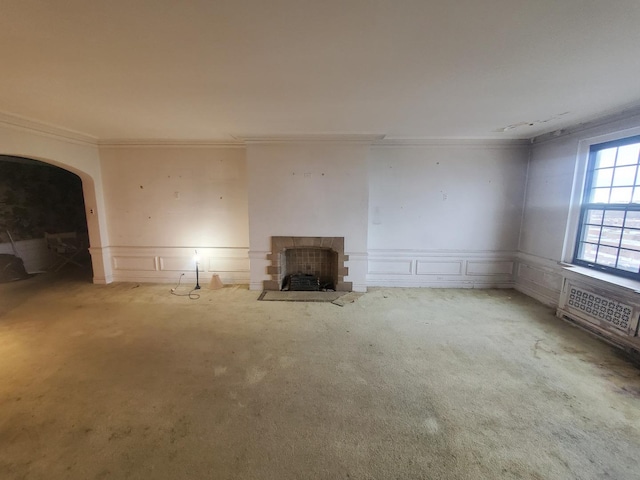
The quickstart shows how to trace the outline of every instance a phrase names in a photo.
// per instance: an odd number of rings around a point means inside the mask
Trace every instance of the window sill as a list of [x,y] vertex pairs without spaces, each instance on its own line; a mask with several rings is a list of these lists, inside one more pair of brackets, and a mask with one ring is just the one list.
[[564,271],[571,274],[577,278],[583,277],[587,277],[604,283],[608,286],[613,286],[627,290],[637,294],[640,293],[640,281],[616,276],[608,273],[595,270],[580,266],[565,264],[561,264]]

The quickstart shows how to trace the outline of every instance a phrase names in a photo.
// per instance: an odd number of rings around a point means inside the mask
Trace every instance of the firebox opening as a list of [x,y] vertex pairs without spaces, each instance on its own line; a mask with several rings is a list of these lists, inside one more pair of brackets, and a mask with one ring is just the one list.
[[281,264],[284,275],[281,290],[321,291],[336,291],[338,264],[338,253],[328,248],[313,247],[286,248],[281,256]]
[[345,282],[345,278],[349,273],[349,268],[344,264],[349,260],[349,256],[344,253],[344,237],[310,237],[272,236],[271,241],[271,250],[266,259],[271,261],[271,265],[267,267],[267,274],[271,276],[270,280],[264,280],[264,289],[276,291],[285,289],[286,285],[290,288],[290,278],[285,282],[286,277],[294,275],[301,275],[306,276],[299,278],[307,283],[309,279],[305,277],[309,275],[317,277],[318,289],[333,290],[343,292],[352,291],[352,282]]

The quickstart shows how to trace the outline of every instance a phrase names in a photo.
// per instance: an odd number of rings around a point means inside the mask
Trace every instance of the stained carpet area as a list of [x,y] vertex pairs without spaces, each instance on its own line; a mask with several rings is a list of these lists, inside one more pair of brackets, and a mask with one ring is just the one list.
[[514,291],[475,290],[376,289],[339,308],[330,303],[258,302],[254,292],[238,287],[202,291],[198,301],[171,295],[169,285],[116,284],[101,286],[65,279],[35,279],[0,286],[0,479],[278,479],[637,479],[640,444],[640,378],[638,368],[610,346],[554,317],[552,310]]

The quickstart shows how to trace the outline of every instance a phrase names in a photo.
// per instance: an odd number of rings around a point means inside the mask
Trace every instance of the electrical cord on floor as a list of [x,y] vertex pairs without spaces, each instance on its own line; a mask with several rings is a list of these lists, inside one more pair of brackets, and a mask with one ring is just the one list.
[[172,295],[179,296],[187,297],[191,300],[196,300],[200,298],[200,294],[193,293],[197,289],[193,289],[187,293],[177,293],[177,291],[180,286],[182,277],[186,274],[182,273],[179,278],[176,287],[172,288],[170,292],[171,292]]

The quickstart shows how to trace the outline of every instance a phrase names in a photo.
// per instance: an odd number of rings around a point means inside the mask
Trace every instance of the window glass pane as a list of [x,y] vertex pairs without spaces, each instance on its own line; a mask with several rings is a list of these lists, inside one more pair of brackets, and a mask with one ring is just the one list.
[[614,166],[616,155],[617,148],[613,147],[615,148],[610,148],[598,151],[596,157],[595,168],[603,168],[610,167]]
[[580,250],[579,248],[578,258],[585,261],[590,262],[595,262],[597,251],[597,246],[592,244],[585,243],[581,243]]
[[592,200],[590,200],[594,203],[608,203],[609,201],[609,197],[610,189],[608,188],[596,188],[592,190]]
[[635,184],[636,172],[636,166],[630,166],[615,168],[615,172],[613,178],[613,186],[629,186]]
[[630,165],[638,163],[638,156],[640,148],[640,144],[630,144],[618,148],[618,151],[616,165]]
[[592,186],[595,187],[607,187],[611,186],[613,175],[614,169],[610,168],[606,168],[608,169],[596,170],[594,172],[594,178]]
[[603,210],[593,210],[591,209],[587,211],[585,222],[591,224],[601,224],[602,222],[603,214]]
[[617,253],[618,249],[613,247],[600,246],[597,254],[596,263],[606,266],[615,267],[617,259]]
[[617,268],[627,271],[637,273],[640,271],[640,252],[636,251],[624,250],[620,250],[617,266]]
[[633,188],[629,187],[619,187],[617,188],[612,188],[609,203],[630,203],[633,191]]
[[584,232],[582,240],[587,242],[598,243],[600,238],[601,228],[602,227],[596,226],[585,225]]
[[640,211],[628,211],[625,218],[625,227],[638,228],[640,228]]
[[640,280],[640,135],[605,144],[594,145],[591,151],[587,182],[588,188],[584,190],[583,205],[588,207],[583,211],[577,239],[576,260],[585,261],[589,267],[601,267],[622,274],[631,273]]
[[621,246],[623,248],[640,250],[640,230],[627,229],[625,228],[623,232]]
[[623,225],[625,213],[624,210],[607,210],[604,214],[604,219],[603,224],[609,226],[613,226],[622,227]]
[[621,228],[607,227],[603,227],[600,238],[600,244],[613,246],[618,247],[620,240],[622,229]]

